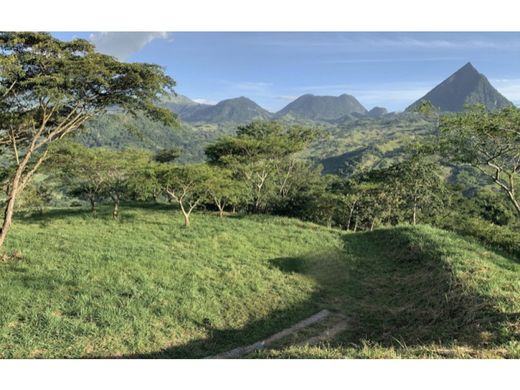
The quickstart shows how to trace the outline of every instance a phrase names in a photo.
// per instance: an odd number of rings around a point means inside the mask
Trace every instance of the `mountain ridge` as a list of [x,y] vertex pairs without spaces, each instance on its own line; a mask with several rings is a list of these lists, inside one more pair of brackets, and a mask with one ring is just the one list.
[[274,118],[278,118],[289,114],[302,119],[311,120],[335,120],[350,114],[365,114],[369,111],[353,96],[346,93],[338,96],[322,96],[310,94],[306,94],[299,97],[274,114]]

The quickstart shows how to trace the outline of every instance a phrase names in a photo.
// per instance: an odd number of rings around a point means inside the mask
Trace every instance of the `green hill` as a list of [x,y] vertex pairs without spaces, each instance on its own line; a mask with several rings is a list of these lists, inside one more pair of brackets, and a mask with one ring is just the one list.
[[225,122],[242,123],[247,123],[256,120],[268,119],[271,117],[271,113],[270,113],[251,100],[245,97],[240,97],[238,98],[228,99],[220,102],[215,105],[205,105],[184,116],[183,119],[188,122],[227,123]]
[[189,124],[182,121],[180,127],[174,128],[168,127],[140,115],[135,119],[123,113],[112,112],[103,115],[88,122],[85,129],[79,134],[75,136],[75,140],[90,147],[108,147],[116,149],[122,149],[129,146],[149,149],[155,151],[165,148],[176,147],[182,151],[179,162],[198,162],[204,159],[204,147],[222,136],[236,132],[236,125],[230,124],[215,124],[209,123]]
[[296,345],[321,330],[318,325],[282,341],[263,354],[286,357],[520,357],[519,331],[520,289],[518,282],[519,263],[476,242],[460,238],[451,233],[425,227],[402,227],[352,234],[290,219],[262,216],[219,217],[199,213],[194,216],[191,228],[183,228],[180,215],[167,204],[137,208],[123,207],[121,221],[111,221],[108,210],[100,210],[96,218],[81,209],[53,209],[38,215],[25,217],[19,215],[5,249],[14,256],[0,265],[0,356],[4,358],[48,357],[204,357],[263,339],[323,309],[347,317],[348,328],[331,340],[311,348]]

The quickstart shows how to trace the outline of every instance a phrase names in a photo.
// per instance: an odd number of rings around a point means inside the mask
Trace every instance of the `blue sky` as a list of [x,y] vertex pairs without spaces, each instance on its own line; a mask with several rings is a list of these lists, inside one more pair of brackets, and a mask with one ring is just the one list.
[[347,93],[353,95],[366,107],[383,106],[392,111],[401,111],[459,68],[469,61],[481,72],[486,75],[497,89],[516,104],[520,104],[520,33],[305,33],[171,32],[102,33],[98,32],[65,33],[61,32],[53,35],[66,40],[79,36],[93,41],[98,49],[126,61],[148,62],[160,64],[177,82],[176,91],[200,102],[214,103],[232,97],[247,96],[270,111],[277,111],[301,94],[336,95]]

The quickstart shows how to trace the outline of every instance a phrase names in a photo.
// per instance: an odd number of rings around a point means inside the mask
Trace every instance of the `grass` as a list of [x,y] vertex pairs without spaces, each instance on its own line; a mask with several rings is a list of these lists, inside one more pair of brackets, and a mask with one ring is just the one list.
[[[414,227],[404,226],[345,236],[345,254],[329,258],[332,264],[323,263],[322,259],[309,257],[300,261],[300,273],[314,275],[316,280],[321,280],[323,301],[331,308],[348,315],[352,318],[352,327],[327,345],[315,347],[291,347],[259,353],[257,357],[314,358],[495,358],[499,357],[520,358],[520,265],[514,260],[498,255],[475,241],[462,239],[449,232],[424,226]],[[338,267],[331,274],[327,269]]]
[[6,358],[110,357],[197,358],[211,355],[260,340],[324,308],[347,315],[352,326],[335,339],[314,348],[285,345],[255,354],[251,357],[327,357],[520,357],[519,320],[520,306],[519,263],[495,253],[480,244],[438,229],[406,226],[365,233],[351,234],[291,219],[263,216],[217,218],[207,214],[194,214],[191,228],[183,228],[181,216],[166,206],[125,208],[120,221],[110,221],[108,207],[94,217],[82,209],[51,209],[40,216],[19,217],[8,239],[6,251],[17,255],[0,265],[0,356]]

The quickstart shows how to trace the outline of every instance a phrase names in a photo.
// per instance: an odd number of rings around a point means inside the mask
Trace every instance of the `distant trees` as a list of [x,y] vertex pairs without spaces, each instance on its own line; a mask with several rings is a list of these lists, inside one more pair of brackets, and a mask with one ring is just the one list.
[[88,148],[79,144],[67,143],[61,143],[52,148],[49,159],[46,162],[46,166],[59,175],[69,195],[85,198],[90,204],[92,213],[96,215],[96,205],[103,195],[106,176],[103,174],[104,168],[104,161],[99,150]]
[[117,219],[119,215],[120,201],[131,196],[131,177],[150,163],[150,153],[134,149],[126,149],[122,151],[102,151],[103,167],[102,176],[104,176],[104,181],[103,190],[104,194],[112,200],[113,207],[112,214],[113,219]]
[[327,224],[333,223],[347,230],[372,230],[380,224],[396,224],[405,222],[415,224],[421,221],[427,223],[433,221],[433,217],[441,211],[446,201],[446,188],[440,175],[438,164],[425,147],[415,148],[410,147],[403,160],[394,163],[387,167],[356,172],[345,178],[340,177],[330,178],[323,195],[318,198],[318,209],[322,209],[322,214],[327,210],[329,220]]
[[421,154],[417,154],[402,162],[393,165],[388,169],[387,173],[390,178],[390,182],[393,187],[394,192],[404,210],[407,210],[406,214],[410,216],[410,222],[415,225],[418,219],[418,212],[421,211],[426,217],[428,213],[434,213],[436,208],[441,207],[443,202],[443,194],[445,190],[439,173],[438,162],[434,161],[430,158]]
[[171,124],[175,124],[175,116],[169,110],[159,107],[155,103],[158,95],[166,93],[174,86],[174,81],[157,65],[122,63],[112,57],[95,52],[93,45],[86,40],[76,39],[69,42],[62,42],[45,33],[0,33],[0,144],[2,155],[9,158],[13,169],[7,181],[7,195],[2,225],[0,229],[0,248],[4,242],[10,228],[16,199],[48,156],[48,147],[56,141],[76,131],[88,120],[111,107],[118,106],[132,112],[142,111],[150,117]]
[[516,211],[520,217],[520,199],[518,195],[520,188],[517,180],[520,172],[520,109],[511,106],[500,111],[490,112],[482,106],[475,105],[462,113],[444,115],[441,119],[441,130],[443,150],[444,155],[454,162],[459,163],[470,164],[491,180],[507,197]]
[[134,188],[132,180],[134,174],[143,170],[151,160],[151,153],[134,149],[126,149],[122,151],[118,151],[99,148],[94,149],[72,143],[59,143],[52,150],[46,165],[52,167],[53,171],[58,172],[61,179],[70,194],[76,196],[85,198],[90,202],[92,214],[96,214],[96,203],[105,198],[111,199],[113,206],[112,215],[114,219],[118,218],[121,200],[129,196]]

